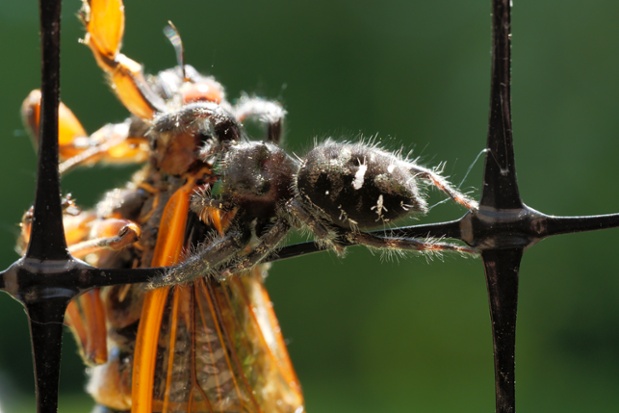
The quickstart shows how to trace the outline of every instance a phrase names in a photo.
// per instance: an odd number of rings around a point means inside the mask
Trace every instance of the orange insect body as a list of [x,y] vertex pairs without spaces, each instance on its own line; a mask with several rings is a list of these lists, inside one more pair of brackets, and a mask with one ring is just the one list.
[[[206,275],[186,284],[147,291],[142,285],[120,285],[92,291],[71,302],[66,318],[81,348],[85,361],[93,366],[88,391],[101,407],[117,411],[152,412],[304,412],[303,398],[264,285],[266,265],[220,282]],[[121,124],[105,126],[88,138],[75,115],[63,105],[60,115],[60,168],[62,172],[74,167],[104,162],[149,163],[123,188],[110,191],[92,211],[78,211],[69,200],[65,209],[65,228],[69,249],[75,256],[101,268],[128,268],[170,266],[181,261],[187,253],[212,239],[226,229],[235,212],[211,208],[200,217],[190,212],[190,198],[196,191],[211,187],[218,179],[209,164],[198,156],[205,138],[184,127],[159,133],[151,128],[155,118],[192,102],[206,101],[234,112],[218,82],[189,70],[188,75],[180,68],[169,70],[157,77],[144,77],[140,65],[119,52],[124,29],[124,6],[120,0],[91,0],[84,4],[82,17],[87,33],[84,43],[90,47],[99,65],[107,75],[116,94],[134,116]],[[26,124],[35,135],[38,128],[40,94],[36,90],[26,99],[22,110]],[[21,246],[29,239],[29,217],[27,213],[23,220]],[[237,114],[239,122],[252,113]]]

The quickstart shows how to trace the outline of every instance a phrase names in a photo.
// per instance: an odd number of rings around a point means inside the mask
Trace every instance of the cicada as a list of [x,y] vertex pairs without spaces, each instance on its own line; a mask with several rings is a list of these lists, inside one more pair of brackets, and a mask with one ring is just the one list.
[[[86,31],[83,42],[90,48],[117,96],[132,116],[120,124],[108,124],[89,136],[69,107],[61,103],[59,134],[61,172],[98,163],[135,163],[144,165],[125,186],[108,192],[92,210],[80,210],[71,198],[65,198],[64,223],[70,253],[94,266],[105,268],[131,268],[171,266],[225,232],[236,214],[235,209],[223,211],[213,206],[200,217],[189,209],[191,197],[212,187],[218,179],[213,167],[221,140],[242,138],[241,122],[249,118],[268,118],[266,139],[276,142],[280,137],[284,111],[276,102],[245,98],[235,105],[230,104],[220,83],[184,64],[153,76],[144,75],[141,65],[119,52],[124,30],[124,7],[121,0],[93,0],[84,2],[81,15]],[[304,412],[303,397],[266,290],[263,284],[268,265],[257,265],[240,274],[222,280],[204,276],[184,284],[150,290],[141,285],[122,285],[93,290],[72,301],[65,316],[86,362],[91,365],[88,389],[100,411],[167,412]],[[161,116],[182,115],[185,107],[192,104],[207,106],[211,112],[199,125],[196,119],[184,119],[173,128],[158,132],[153,127]],[[40,93],[34,90],[25,101],[22,111],[27,126],[35,137],[39,126]],[[25,245],[29,239],[30,213],[25,214],[20,245]],[[211,147],[210,160],[198,155],[206,146]]]

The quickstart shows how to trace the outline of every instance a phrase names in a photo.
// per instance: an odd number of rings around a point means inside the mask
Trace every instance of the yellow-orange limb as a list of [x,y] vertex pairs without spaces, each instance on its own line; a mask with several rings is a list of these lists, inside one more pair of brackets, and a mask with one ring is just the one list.
[[107,330],[105,318],[104,306],[100,296],[99,289],[94,289],[83,294],[70,302],[67,308],[65,316],[66,321],[74,335],[80,344],[79,346],[82,357],[87,363],[96,365],[105,363],[108,357],[107,348]]
[[151,119],[155,112],[164,110],[164,103],[151,89],[143,75],[142,66],[133,60],[120,53],[121,44],[124,32],[124,6],[122,0],[89,0],[83,2],[82,20],[87,31],[83,43],[89,46],[98,64],[108,76],[116,94],[126,108],[135,115],[143,119]]
[[91,230],[91,237],[85,241],[70,245],[68,249],[71,254],[77,257],[83,257],[91,253],[99,251],[103,249],[120,250],[126,248],[140,239],[141,231],[138,225],[128,220],[116,219],[111,218],[105,220],[95,221]]
[[[67,159],[79,153],[79,149],[75,148],[74,142],[76,138],[87,136],[86,132],[80,122],[70,109],[65,104],[61,102],[59,106],[59,129],[58,133],[59,153],[61,159]],[[27,129],[32,137],[36,148],[38,148],[41,104],[41,94],[40,90],[36,89],[29,93],[22,105],[21,111],[23,124]]]
[[80,148],[81,152],[67,159],[59,165],[59,172],[63,174],[72,169],[79,166],[91,166],[98,163],[123,164],[143,163],[148,159],[149,149],[147,137],[133,137],[127,135],[129,129],[126,123],[120,124],[109,124],[100,129],[88,139],[88,142]]
[[[134,243],[140,237],[140,228],[132,221],[117,219],[95,220],[92,213],[67,218],[67,239],[70,253],[75,256],[81,258],[91,253],[96,253],[107,249],[120,250]],[[95,289],[85,293],[70,302],[66,312],[66,321],[78,342],[82,356],[87,363],[96,365],[107,362],[107,331],[104,307],[99,290]]]
[[[148,139],[143,136],[129,136],[129,122],[105,125],[89,137],[74,113],[61,101],[59,108],[59,154],[61,162],[59,169],[61,174],[77,166],[89,166],[99,162],[108,163],[141,163],[148,159],[149,148]],[[24,125],[31,134],[34,143],[38,148],[38,137],[40,121],[41,94],[39,90],[33,90],[23,102],[21,111]]]

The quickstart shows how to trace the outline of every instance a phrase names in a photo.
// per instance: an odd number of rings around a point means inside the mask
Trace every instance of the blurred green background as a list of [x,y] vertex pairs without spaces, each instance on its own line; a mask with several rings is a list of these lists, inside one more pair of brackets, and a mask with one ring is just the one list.
[[[187,61],[202,71],[216,75],[233,99],[243,91],[282,101],[288,111],[286,147],[302,155],[316,138],[370,136],[378,133],[387,147],[412,149],[429,166],[447,160],[445,173],[458,183],[485,143],[490,69],[490,2],[388,0],[379,3],[348,0],[311,1],[128,1],[124,52],[154,72],[175,64],[174,52],[161,32],[168,18],[178,26],[185,43]],[[492,348],[485,284],[479,260],[448,256],[428,263],[425,258],[411,257],[394,262],[355,248],[344,261],[326,253],[274,264],[267,283],[303,387],[309,412],[490,412],[494,410]],[[619,173],[619,117],[616,113],[619,94],[619,3],[610,1],[542,0],[516,3],[513,15],[513,105],[516,158],[522,194],[527,204],[549,214],[591,214],[619,212],[619,200],[613,184]],[[615,248],[618,231],[563,236],[540,244],[528,251],[522,263],[517,354],[517,396],[520,411],[614,412],[619,401],[619,281]],[[0,267],[4,268],[18,257],[13,251],[21,214],[32,203],[35,162],[32,147],[20,124],[19,107],[25,95],[39,84],[38,16],[35,1],[3,0],[0,9],[1,102],[0,121],[3,139],[0,154]],[[127,114],[108,89],[88,50],[76,42],[83,32],[75,17],[79,1],[64,1],[62,97],[91,132],[106,122],[121,121]],[[0,404],[9,412],[34,411],[31,363],[25,316],[19,305],[4,294],[0,298]],[[131,171],[126,169],[92,169],[70,174],[62,185],[83,205],[93,205],[105,190],[122,184]],[[85,374],[71,339],[65,341],[60,412],[86,412],[91,406],[83,392]],[[462,209],[444,203],[418,222],[438,221],[460,217]],[[462,188],[479,192],[482,165],[479,161]]]

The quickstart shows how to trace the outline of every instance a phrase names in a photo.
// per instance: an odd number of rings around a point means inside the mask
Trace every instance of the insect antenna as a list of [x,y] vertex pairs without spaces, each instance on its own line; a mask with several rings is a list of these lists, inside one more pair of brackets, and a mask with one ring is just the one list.
[[189,80],[186,76],[185,66],[184,59],[184,46],[179,32],[175,25],[170,21],[168,21],[168,25],[164,26],[163,32],[174,48],[176,56],[177,62],[180,68],[182,73],[183,81],[187,81]]

